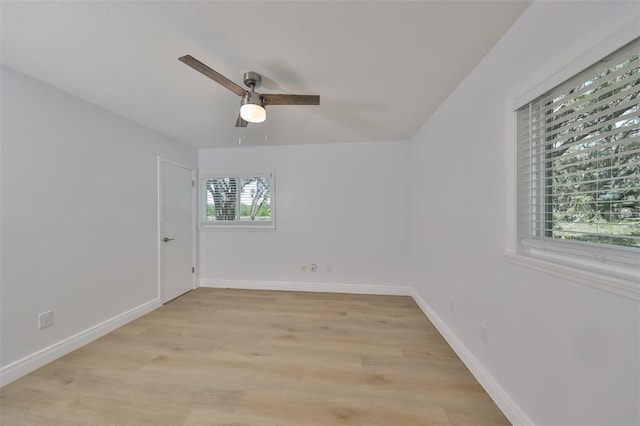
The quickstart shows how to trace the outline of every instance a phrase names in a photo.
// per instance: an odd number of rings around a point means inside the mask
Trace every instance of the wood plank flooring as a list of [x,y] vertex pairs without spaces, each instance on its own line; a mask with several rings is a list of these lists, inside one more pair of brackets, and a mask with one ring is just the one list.
[[0,389],[0,425],[101,425],[391,425],[499,425],[510,424],[410,297],[200,288],[121,328]]

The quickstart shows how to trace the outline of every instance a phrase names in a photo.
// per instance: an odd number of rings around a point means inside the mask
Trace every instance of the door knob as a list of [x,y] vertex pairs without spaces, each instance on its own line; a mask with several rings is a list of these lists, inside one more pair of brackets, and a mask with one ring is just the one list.
[[163,239],[163,243],[164,241],[165,243],[171,241],[175,239],[173,238],[164,237]]

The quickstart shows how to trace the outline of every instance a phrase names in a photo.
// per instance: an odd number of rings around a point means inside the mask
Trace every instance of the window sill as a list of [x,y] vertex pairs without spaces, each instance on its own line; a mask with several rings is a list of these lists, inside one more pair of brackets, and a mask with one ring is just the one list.
[[199,231],[204,232],[232,231],[254,231],[265,232],[263,231],[271,232],[276,231],[275,224],[255,225],[228,224],[230,225],[199,225]]
[[577,261],[573,264],[569,261],[564,261],[560,259],[555,259],[551,260],[551,255],[537,257],[527,254],[522,254],[511,252],[506,252],[505,257],[508,262],[546,273],[575,282],[593,287],[621,296],[640,301],[640,278],[637,274],[635,269],[630,268],[621,274],[619,268],[609,268],[606,264],[598,266],[599,271],[587,270],[580,268]]

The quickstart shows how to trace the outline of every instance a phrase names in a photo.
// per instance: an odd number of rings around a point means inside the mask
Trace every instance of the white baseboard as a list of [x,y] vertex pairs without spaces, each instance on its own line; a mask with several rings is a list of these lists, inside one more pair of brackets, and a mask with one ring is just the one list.
[[412,288],[405,286],[383,285],[348,284],[338,283],[298,282],[263,281],[253,280],[228,280],[200,279],[199,286],[209,288],[225,288],[242,289],[265,290],[297,291],[314,292],[340,293],[363,294],[386,295],[401,295],[408,296],[412,295]]
[[438,315],[413,288],[411,295],[423,312],[432,323],[480,384],[513,425],[535,425],[532,421],[469,350]]
[[49,363],[114,330],[119,327],[128,323],[152,311],[161,306],[160,300],[157,298],[152,300],[83,331],[50,346],[0,368],[0,386],[3,386]]

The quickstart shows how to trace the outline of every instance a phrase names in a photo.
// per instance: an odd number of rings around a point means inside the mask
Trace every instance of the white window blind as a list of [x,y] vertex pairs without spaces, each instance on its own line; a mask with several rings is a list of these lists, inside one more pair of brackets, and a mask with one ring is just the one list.
[[623,246],[640,247],[640,109],[638,104],[640,89],[640,61],[638,57],[639,43],[635,44],[604,61],[520,109],[517,113],[519,148],[520,234],[536,238],[555,238],[585,241]]
[[239,174],[210,176],[203,176],[200,181],[201,201],[201,226],[214,226],[273,227],[275,222],[274,218],[275,212],[273,173],[263,173],[259,174]]
[[519,247],[524,252],[555,252],[549,257],[577,259],[581,268],[585,265],[584,260],[596,260],[616,266],[638,265],[640,256],[640,38],[547,93],[517,110],[518,175],[517,190],[518,231]]

